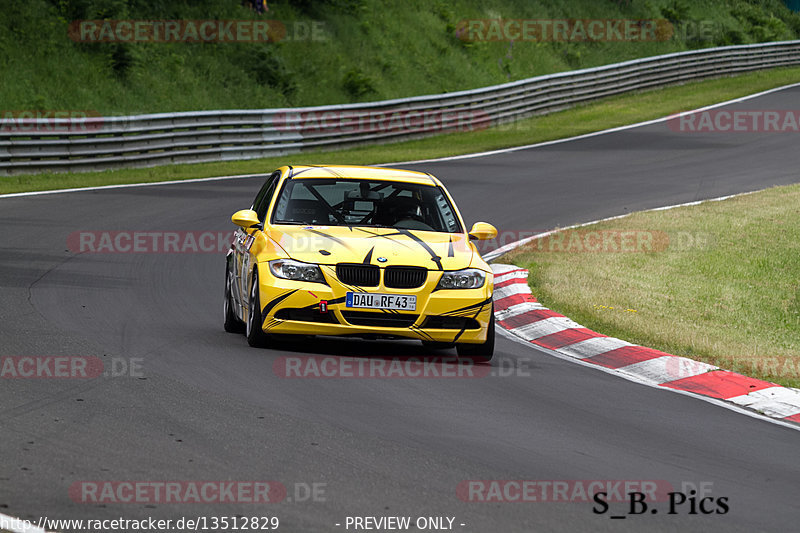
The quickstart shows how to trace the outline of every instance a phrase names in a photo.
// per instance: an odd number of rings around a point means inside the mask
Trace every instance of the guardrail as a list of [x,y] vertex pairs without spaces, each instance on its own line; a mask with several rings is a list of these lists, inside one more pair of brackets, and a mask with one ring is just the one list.
[[358,104],[276,109],[207,111],[124,116],[16,120],[0,117],[0,175],[46,172],[102,170],[116,168],[248,159],[291,154],[306,150],[339,148],[356,145],[405,140],[449,131],[472,130],[559,110],[587,101],[634,90],[657,87],[754,70],[800,64],[800,41],[783,42],[704,49],[629,61],[605,66],[536,77],[500,85],[458,92]]

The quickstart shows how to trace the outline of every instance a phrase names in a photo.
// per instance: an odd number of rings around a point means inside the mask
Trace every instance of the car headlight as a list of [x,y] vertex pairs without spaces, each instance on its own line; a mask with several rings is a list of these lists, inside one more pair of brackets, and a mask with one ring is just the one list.
[[437,289],[473,289],[482,287],[485,281],[485,273],[477,269],[462,269],[464,270],[445,272],[437,285]]
[[305,263],[288,259],[277,259],[268,262],[271,271],[276,277],[285,279],[311,282],[326,283],[325,279],[318,265]]

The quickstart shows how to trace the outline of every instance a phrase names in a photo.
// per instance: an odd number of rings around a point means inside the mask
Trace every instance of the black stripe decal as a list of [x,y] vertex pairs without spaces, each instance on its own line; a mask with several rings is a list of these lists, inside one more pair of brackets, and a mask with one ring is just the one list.
[[363,261],[363,264],[371,264],[372,257],[374,250],[374,246],[373,246],[365,257]]
[[429,334],[423,330],[418,327],[418,326],[413,325],[409,328],[416,333],[421,337],[424,337],[428,339],[426,340],[433,340],[433,337]]
[[313,229],[307,229],[306,231],[316,234],[331,240],[344,247],[349,249],[346,243],[342,240],[338,238],[328,235],[321,231]]
[[410,246],[403,242],[398,240],[392,239],[389,237],[403,235],[402,233],[383,234],[372,232],[362,228],[354,228],[357,230],[361,231],[370,235],[369,239],[370,238],[387,238],[393,242],[393,243],[401,245],[407,248],[410,248]]
[[399,233],[407,236],[416,242],[428,252],[432,259],[436,264],[439,270],[444,270],[441,262],[441,257],[436,254],[430,246],[421,239],[409,231],[402,229],[398,229]]
[[478,308],[478,312],[480,312],[484,306],[493,302],[491,297],[483,301],[461,308],[446,312],[445,315],[454,315],[461,312],[467,311],[473,309]]
[[268,315],[269,311],[281,302],[297,291],[299,289],[295,289],[281,295],[268,302],[266,306],[262,310],[262,320]]
[[[477,319],[478,314],[479,315],[483,308],[483,304],[481,304],[479,308],[476,311],[473,317],[471,318]],[[466,324],[465,327],[461,329],[455,337],[454,342],[464,333],[466,329]],[[488,303],[487,302],[492,300],[491,297],[488,301],[484,301],[484,303]],[[491,308],[490,306],[490,314],[491,312],[492,306]],[[491,325],[491,321],[490,319],[490,323]]]

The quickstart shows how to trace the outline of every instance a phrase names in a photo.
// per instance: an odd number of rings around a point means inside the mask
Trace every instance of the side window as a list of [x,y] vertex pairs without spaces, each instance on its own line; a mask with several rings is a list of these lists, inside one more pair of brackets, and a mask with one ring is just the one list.
[[272,174],[264,183],[257,194],[250,209],[256,210],[256,206],[260,203],[267,191],[272,180]]
[[273,195],[281,173],[277,171],[271,175],[262,187],[254,201],[252,209],[257,212],[259,219],[263,221]]
[[284,186],[277,201],[273,215],[273,223],[276,221],[281,221],[286,219],[286,215],[289,199],[292,196],[296,180],[288,180],[284,182]]
[[439,208],[439,212],[449,232],[459,232],[461,229],[455,214],[443,192],[439,191],[438,192],[435,197],[435,201]]

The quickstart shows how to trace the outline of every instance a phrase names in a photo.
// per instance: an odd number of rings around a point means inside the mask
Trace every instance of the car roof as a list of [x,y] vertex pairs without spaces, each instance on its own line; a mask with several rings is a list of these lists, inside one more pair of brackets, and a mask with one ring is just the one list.
[[435,186],[440,184],[432,175],[421,172],[388,168],[344,165],[309,165],[305,166],[292,166],[291,177],[300,179],[309,178],[329,178],[333,177],[345,179],[369,179],[404,182]]

